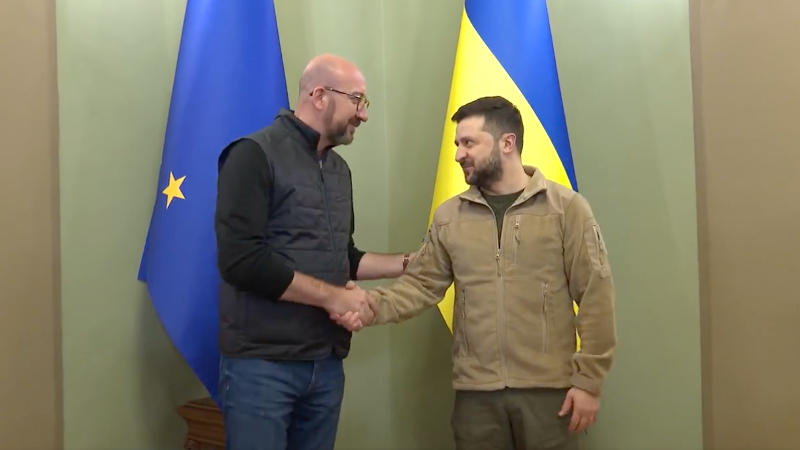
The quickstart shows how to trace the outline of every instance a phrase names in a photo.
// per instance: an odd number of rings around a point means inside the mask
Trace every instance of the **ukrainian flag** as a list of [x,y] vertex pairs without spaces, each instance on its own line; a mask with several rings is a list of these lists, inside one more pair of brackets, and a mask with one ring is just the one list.
[[[463,11],[459,38],[430,217],[431,221],[437,207],[448,199],[467,189],[462,170],[456,162],[454,145],[455,127],[450,118],[461,105],[485,96],[502,96],[517,106],[521,112],[525,129],[525,150],[522,155],[523,164],[537,166],[548,179],[577,190],[577,185],[562,102],[547,8],[545,0],[466,0]],[[454,298],[452,286],[438,307],[448,327],[452,331],[453,304]]]

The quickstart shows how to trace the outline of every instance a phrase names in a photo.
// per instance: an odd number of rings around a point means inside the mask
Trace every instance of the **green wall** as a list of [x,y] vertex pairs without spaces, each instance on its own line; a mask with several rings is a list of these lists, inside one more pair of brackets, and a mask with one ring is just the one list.
[[[685,0],[621,1],[611,2],[551,2],[554,35],[580,188],[593,204],[607,236],[619,288],[620,354],[603,401],[602,419],[589,435],[589,448],[700,448],[699,354],[691,98],[689,81],[688,20]],[[65,438],[67,449],[179,448],[184,428],[173,407],[205,393],[163,333],[142,285],[134,280],[152,204],[185,0],[146,0],[106,2],[99,0],[57,0],[57,15],[60,89]],[[291,99],[296,96],[296,80],[309,57],[328,51],[356,61],[366,75],[372,104],[369,124],[360,128],[355,144],[341,150],[353,169],[358,245],[367,250],[398,252],[416,248],[426,228],[453,63],[462,2],[413,0],[275,0]],[[449,333],[434,308],[412,322],[359,332],[346,365],[348,383],[338,445],[339,449],[452,449],[449,422],[451,406]]]
[[183,11],[182,2],[146,0],[108,2],[101,0],[58,0],[57,5],[57,38],[60,132],[61,235],[62,251],[62,306],[65,445],[67,449],[180,448],[183,426],[173,409],[185,400],[202,395],[203,391],[162,330],[142,284],[135,280],[153,201]]
[[580,191],[590,200],[606,237],[617,286],[618,356],[604,395],[599,423],[589,432],[588,447],[611,450],[702,449],[699,302],[694,149],[688,7],[687,0],[618,0],[614,1],[548,1],[567,117]]

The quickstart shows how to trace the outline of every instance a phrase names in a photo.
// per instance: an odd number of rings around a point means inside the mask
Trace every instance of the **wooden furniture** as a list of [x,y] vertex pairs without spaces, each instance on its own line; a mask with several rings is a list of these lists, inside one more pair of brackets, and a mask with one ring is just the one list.
[[193,400],[177,408],[178,414],[186,421],[188,429],[184,444],[184,450],[224,450],[224,446],[225,442],[223,420],[222,414],[215,402],[210,398],[203,398],[201,399]]

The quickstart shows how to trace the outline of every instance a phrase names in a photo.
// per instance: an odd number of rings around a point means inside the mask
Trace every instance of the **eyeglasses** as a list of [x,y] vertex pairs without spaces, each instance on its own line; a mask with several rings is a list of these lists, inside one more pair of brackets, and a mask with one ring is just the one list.
[[324,89],[329,91],[344,95],[350,98],[353,103],[357,105],[357,111],[360,111],[364,108],[369,108],[370,103],[365,94],[354,94],[341,91],[331,87],[325,86]]

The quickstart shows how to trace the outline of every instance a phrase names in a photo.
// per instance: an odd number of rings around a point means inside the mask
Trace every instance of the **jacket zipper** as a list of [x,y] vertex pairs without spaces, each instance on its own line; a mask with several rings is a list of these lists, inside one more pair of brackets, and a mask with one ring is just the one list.
[[512,249],[513,263],[515,266],[518,262],[518,247],[521,239],[520,232],[520,215],[517,215],[515,219],[513,245]]
[[467,339],[466,322],[467,317],[466,310],[467,305],[466,302],[466,291],[462,289],[461,306],[461,310],[462,316],[461,327],[462,341],[464,349],[463,352],[463,356],[469,356],[470,351],[468,337]]
[[542,313],[543,353],[546,354],[549,352],[549,313],[548,309],[549,297],[549,284],[544,282],[542,286],[543,300]]
[[327,195],[323,173],[323,162],[321,158],[318,161],[321,186],[323,196],[323,200],[325,208],[325,212],[327,220],[331,242],[334,252],[337,250],[331,221],[330,214],[330,209],[328,204]]
[[[500,360],[505,384],[508,385],[508,371],[506,358],[507,336],[505,330],[506,326],[505,309],[505,298],[502,261],[500,257],[502,246],[502,230],[497,230],[497,218],[493,209],[489,206],[487,202],[479,200],[472,200],[473,202],[484,205],[490,210],[494,219],[494,226],[498,236],[495,255],[499,285],[498,289],[499,293],[498,306],[498,319],[499,325],[498,333]],[[504,216],[515,206],[520,202],[519,197],[507,210]],[[537,191],[526,197],[526,200],[541,191]],[[502,224],[505,225],[505,219]]]
[[[495,212],[489,205],[484,203],[485,206],[491,210],[493,216],[496,234],[498,237],[495,255],[499,285],[498,288],[500,294],[498,300],[498,309],[500,328],[498,331],[498,335],[500,351],[500,360],[504,379],[504,383],[508,384],[508,374],[507,363],[505,354],[507,345],[506,340],[506,328],[505,307],[504,284],[502,269],[502,261],[500,256],[502,245],[502,229],[497,230],[497,218]],[[506,224],[504,219],[503,224]]]

